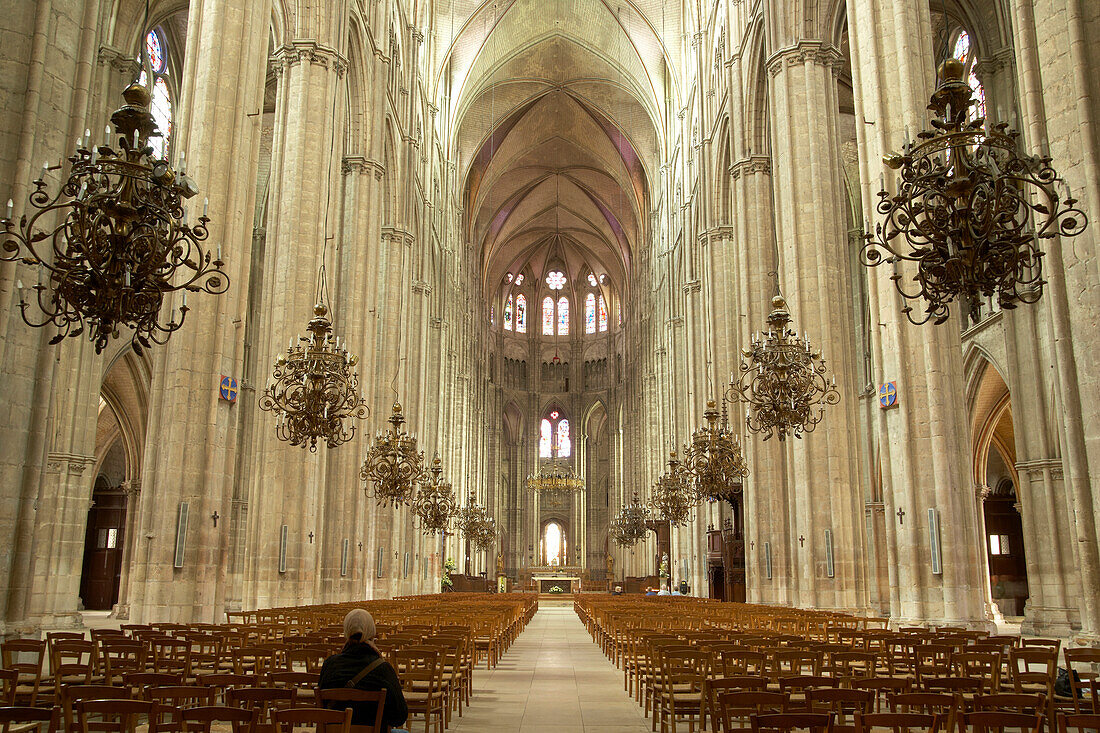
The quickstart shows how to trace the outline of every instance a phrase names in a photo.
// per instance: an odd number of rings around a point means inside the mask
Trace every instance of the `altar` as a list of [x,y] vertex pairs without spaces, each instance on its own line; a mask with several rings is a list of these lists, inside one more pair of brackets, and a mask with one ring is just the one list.
[[576,593],[580,591],[581,585],[581,578],[577,576],[553,574],[554,575],[533,574],[532,579],[540,593],[544,594],[551,593],[551,589],[555,587],[560,587],[564,593]]

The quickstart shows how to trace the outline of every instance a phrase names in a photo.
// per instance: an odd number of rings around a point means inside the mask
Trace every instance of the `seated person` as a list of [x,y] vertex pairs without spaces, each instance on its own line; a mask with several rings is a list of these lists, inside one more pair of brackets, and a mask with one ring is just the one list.
[[647,587],[645,593],[646,596],[654,596],[658,595],[657,589],[651,587]]
[[[366,674],[360,677],[354,687],[361,690],[371,691],[384,690],[386,694],[382,719],[384,731],[390,731],[391,727],[403,725],[408,717],[408,708],[396,673],[390,664],[382,659],[378,649],[372,644],[376,636],[375,624],[371,615],[365,609],[353,609],[344,618],[344,635],[347,640],[342,651],[326,659],[321,667],[318,689],[342,688],[369,668]],[[374,704],[367,702],[346,703],[330,703],[330,706],[352,707],[353,711],[352,725],[373,725],[376,713]]]
[[615,595],[618,596],[623,594],[623,590],[621,585],[615,585],[611,595]]

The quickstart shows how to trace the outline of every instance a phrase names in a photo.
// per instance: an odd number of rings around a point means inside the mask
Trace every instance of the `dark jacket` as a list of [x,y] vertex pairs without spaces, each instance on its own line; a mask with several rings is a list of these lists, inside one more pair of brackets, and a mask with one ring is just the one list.
[[[366,667],[378,659],[378,655],[369,644],[352,641],[347,644],[341,652],[326,659],[320,671],[319,688],[324,689],[343,687]],[[385,690],[386,694],[382,720],[386,728],[403,725],[408,715],[408,708],[396,673],[388,662],[383,662],[358,682],[355,688],[368,691]],[[368,725],[374,723],[375,707],[372,703],[350,703],[353,710],[353,725]]]

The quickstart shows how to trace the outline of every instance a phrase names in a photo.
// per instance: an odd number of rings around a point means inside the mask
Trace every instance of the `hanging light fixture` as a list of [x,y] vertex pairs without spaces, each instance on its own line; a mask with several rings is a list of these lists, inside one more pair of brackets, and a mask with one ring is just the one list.
[[286,354],[278,356],[273,369],[273,379],[261,395],[259,401],[260,410],[275,412],[277,416],[276,433],[279,439],[315,452],[318,439],[323,439],[330,449],[349,441],[356,433],[355,419],[363,419],[370,413],[358,390],[358,376],[354,369],[358,361],[332,333],[332,322],[322,299],[313,308],[314,316],[307,324],[308,336],[291,341]]
[[609,536],[619,545],[625,547],[634,545],[645,537],[648,530],[647,523],[651,518],[650,509],[640,502],[637,493],[635,492],[630,503],[625,504],[616,516],[609,524]]
[[[103,145],[90,144],[88,130],[69,159],[69,177],[54,195],[49,194],[45,180],[49,168],[45,164],[28,199],[35,212],[12,222],[13,201],[9,198],[0,236],[0,260],[19,260],[38,269],[39,279],[30,297],[45,318],[38,320],[31,311],[21,280],[17,284],[21,317],[30,327],[54,326],[58,330],[50,344],[87,333],[98,354],[124,329],[132,329],[131,343],[136,354],[155,343],[162,344],[183,325],[188,310],[186,291],[222,294],[230,287],[221,256],[203,247],[208,234],[207,204],[193,224],[183,203],[198,193],[195,183],[186,175],[182,154],[178,173],[167,160],[155,158],[149,138],[161,136],[150,110],[149,88],[135,82],[122,93],[125,104],[111,115],[119,148],[110,146],[110,127]],[[178,308],[163,309],[166,294],[184,290]],[[45,270],[47,283],[40,281]]]
[[778,294],[772,299],[773,310],[767,318],[769,330],[753,335],[751,346],[743,349],[739,377],[731,380],[731,391],[736,393],[737,399],[747,404],[746,420],[749,430],[763,434],[766,441],[775,433],[782,442],[788,434],[801,439],[801,432],[811,432],[823,418],[825,406],[839,403],[840,396],[833,379],[826,382],[826,366],[820,352],[812,349],[808,336],[801,338],[789,327],[790,317],[785,300]]
[[585,487],[585,481],[577,476],[571,468],[567,469],[556,468],[544,473],[540,471],[527,477],[526,484],[528,490],[537,491],[583,491]]
[[686,471],[678,458],[677,452],[674,448],[670,453],[666,471],[657,479],[651,504],[656,518],[669,521],[671,526],[684,526],[694,519],[693,510],[698,500],[696,496],[690,474]]
[[743,454],[740,441],[730,428],[727,417],[724,400],[720,414],[715,401],[709,400],[704,415],[706,424],[695,431],[689,443],[685,446],[683,469],[689,474],[694,485],[696,495],[699,500],[726,501],[733,505],[735,498],[742,493],[742,481],[748,474],[748,467]]
[[495,542],[497,535],[497,528],[496,521],[487,510],[476,502],[475,494],[471,490],[467,505],[457,512],[456,526],[475,547],[480,550],[489,549]]
[[[928,108],[934,112],[933,129],[920,132],[916,145],[906,139],[902,152],[888,154],[882,159],[889,168],[901,171],[896,195],[888,195],[883,178],[876,211],[884,217],[866,237],[860,260],[870,268],[885,263],[893,264],[892,282],[905,301],[924,299],[924,312],[916,315],[908,302],[901,310],[912,323],[942,323],[949,319],[949,305],[958,298],[976,322],[983,297],[994,297],[1002,309],[1015,308],[1017,303],[1034,303],[1041,297],[1043,285],[1039,239],[1080,235],[1088,221],[1047,157],[1020,155],[1017,132],[1002,123],[991,125],[983,118],[968,119],[976,103],[970,86],[963,78],[964,64],[950,57],[939,67],[943,83],[933,94]],[[916,263],[915,273],[909,276],[902,262]],[[1057,189],[1056,183],[1063,184],[1064,198]],[[911,292],[905,287],[914,282],[917,287]]]
[[389,420],[391,426],[390,430],[379,432],[374,442],[368,451],[360,472],[360,480],[375,482],[374,495],[380,505],[408,504],[412,498],[413,487],[423,474],[423,453],[417,450],[417,439],[400,428],[405,422],[400,403],[395,400]]
[[457,513],[457,504],[452,485],[441,478],[442,471],[441,460],[437,452],[429,469],[431,476],[421,476],[420,486],[412,505],[415,514],[419,520],[421,530],[425,533],[431,535],[445,532],[450,520]]

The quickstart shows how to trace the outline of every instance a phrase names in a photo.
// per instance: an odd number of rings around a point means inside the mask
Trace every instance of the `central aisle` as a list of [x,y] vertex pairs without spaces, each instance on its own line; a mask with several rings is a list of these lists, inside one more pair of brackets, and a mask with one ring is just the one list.
[[[461,718],[453,717],[451,730],[462,732],[534,733],[564,730],[591,733],[649,733],[650,727],[640,708],[623,690],[623,675],[598,649],[570,605],[566,607],[541,607],[525,630],[507,651],[496,668],[487,672],[482,666],[475,672],[472,704]],[[424,724],[419,720],[410,722],[413,732]]]

